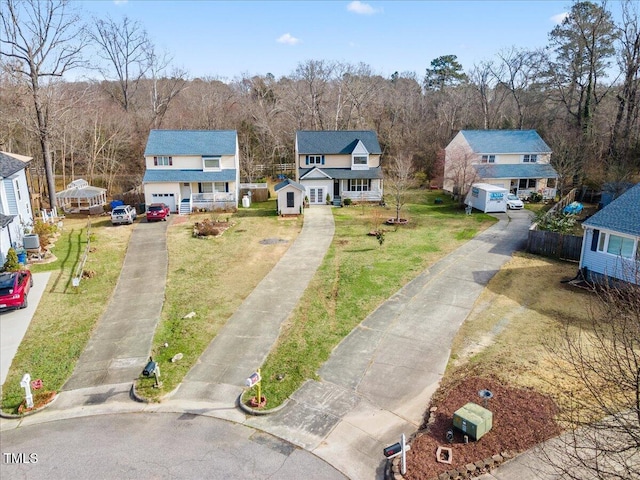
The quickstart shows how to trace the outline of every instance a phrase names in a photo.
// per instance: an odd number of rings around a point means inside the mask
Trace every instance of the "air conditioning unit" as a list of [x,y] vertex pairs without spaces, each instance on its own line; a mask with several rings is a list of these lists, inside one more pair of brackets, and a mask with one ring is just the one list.
[[456,411],[453,416],[453,426],[465,433],[477,441],[484,435],[492,429],[492,412],[481,406],[471,402],[465,405]]

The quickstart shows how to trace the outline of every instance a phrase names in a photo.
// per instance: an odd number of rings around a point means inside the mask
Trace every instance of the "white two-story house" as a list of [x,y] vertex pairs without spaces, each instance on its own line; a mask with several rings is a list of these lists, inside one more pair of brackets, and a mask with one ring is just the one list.
[[197,209],[214,210],[237,209],[239,193],[239,152],[237,132],[233,130],[198,131],[192,130],[151,130],[144,153],[146,169],[143,181],[146,204],[157,203],[166,203],[173,213],[188,214]]
[[381,149],[374,131],[296,131],[295,153],[297,180],[305,189],[305,194],[310,204],[324,204],[327,200],[338,206],[346,197],[355,201],[378,202],[383,199],[383,176],[380,164]]
[[26,176],[26,169],[32,158],[0,151],[0,268],[4,263],[8,252],[11,247],[17,248],[22,247],[25,228],[33,226],[33,214]]
[[504,188],[524,199],[535,192],[539,193],[545,198],[554,198],[556,194],[556,185],[557,173],[550,164],[552,151],[535,130],[461,130],[445,148],[445,156],[443,189],[447,192],[464,196],[472,183],[486,183]]

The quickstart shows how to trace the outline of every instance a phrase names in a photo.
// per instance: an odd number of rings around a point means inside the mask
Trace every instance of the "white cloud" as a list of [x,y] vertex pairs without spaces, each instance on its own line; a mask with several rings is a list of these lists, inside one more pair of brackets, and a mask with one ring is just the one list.
[[562,12],[562,13],[552,16],[550,20],[555,24],[559,25],[560,24],[564,21],[564,19],[570,14],[567,12]]
[[289,33],[285,33],[277,39],[277,42],[280,43],[291,45],[295,45],[301,41],[299,39],[294,37],[290,34]]
[[380,9],[375,9],[370,5],[366,3],[362,2],[358,0],[354,0],[348,4],[347,9],[349,11],[357,14],[368,15],[372,15],[381,11]]

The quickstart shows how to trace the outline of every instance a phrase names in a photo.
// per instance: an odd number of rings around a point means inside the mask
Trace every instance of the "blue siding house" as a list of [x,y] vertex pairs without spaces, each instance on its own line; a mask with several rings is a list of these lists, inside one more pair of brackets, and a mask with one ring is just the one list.
[[580,266],[587,280],[595,282],[611,279],[617,279],[640,286],[640,183],[639,183],[614,200],[583,223],[584,232]]
[[22,248],[25,228],[33,225],[33,214],[26,176],[26,170],[31,159],[30,157],[0,151],[0,268],[4,264],[9,248]]

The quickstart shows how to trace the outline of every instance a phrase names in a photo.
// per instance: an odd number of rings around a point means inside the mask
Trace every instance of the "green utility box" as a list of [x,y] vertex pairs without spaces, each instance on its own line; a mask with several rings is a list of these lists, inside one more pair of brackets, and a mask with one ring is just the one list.
[[465,405],[456,411],[453,416],[453,425],[460,430],[474,439],[478,440],[484,435],[492,429],[492,412],[479,405],[470,402]]

